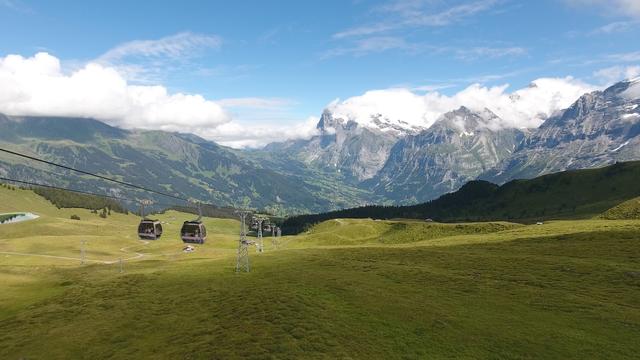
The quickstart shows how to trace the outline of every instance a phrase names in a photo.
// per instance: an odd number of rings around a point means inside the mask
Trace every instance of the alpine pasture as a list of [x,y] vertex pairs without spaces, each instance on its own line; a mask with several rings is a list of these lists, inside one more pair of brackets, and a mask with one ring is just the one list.
[[260,359],[319,358],[367,359],[510,358],[598,358],[633,359],[640,351],[640,220],[556,220],[539,225],[523,225],[505,222],[448,224],[399,219],[390,221],[341,219],[325,221],[298,235],[281,237],[278,248],[272,245],[270,234],[265,234],[265,253],[250,249],[251,273],[234,273],[239,227],[237,220],[204,218],[209,235],[206,244],[195,246],[195,252],[185,253],[178,234],[181,223],[194,215],[172,211],[154,216],[163,222],[164,233],[158,241],[139,241],[136,235],[139,216],[114,213],[104,219],[86,209],[59,209],[30,190],[0,188],[0,213],[31,212],[40,218],[0,226],[0,359],[90,359],[111,358]]

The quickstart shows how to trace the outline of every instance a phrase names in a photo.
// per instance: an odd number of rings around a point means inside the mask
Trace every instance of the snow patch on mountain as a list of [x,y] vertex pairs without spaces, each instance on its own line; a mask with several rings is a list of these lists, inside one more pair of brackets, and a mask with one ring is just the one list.
[[625,146],[629,144],[629,140],[627,140],[627,141],[620,145],[611,151],[614,152],[615,152],[619,150]]
[[593,91],[597,88],[567,76],[566,78],[543,78],[535,80],[528,86],[511,93],[507,92],[508,85],[488,87],[478,84],[474,84],[453,95],[445,95],[438,92],[429,92],[425,94],[419,94],[404,88],[397,88],[367,91],[362,95],[349,98],[345,100],[335,100],[326,107],[334,119],[343,119],[345,123],[351,121],[365,127],[377,129],[384,132],[392,132],[408,134],[419,132],[430,127],[441,115],[464,106],[481,113],[486,110],[495,114],[485,125],[494,130],[506,128],[536,128],[550,116],[557,112],[566,108],[585,93]]
[[635,99],[640,98],[640,77],[629,81],[629,86],[621,95],[627,99]]

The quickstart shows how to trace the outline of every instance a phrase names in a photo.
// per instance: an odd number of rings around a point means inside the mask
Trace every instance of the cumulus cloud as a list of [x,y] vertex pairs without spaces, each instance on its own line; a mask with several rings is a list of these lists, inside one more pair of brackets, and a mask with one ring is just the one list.
[[530,86],[510,93],[507,91],[508,85],[490,87],[474,84],[451,96],[444,95],[438,92],[429,92],[423,95],[401,88],[369,91],[364,94],[341,101],[334,101],[326,107],[336,117],[355,121],[365,126],[374,126],[371,120],[371,115],[379,114],[397,124],[404,122],[412,126],[426,128],[432,125],[440,115],[463,106],[480,111],[487,107],[500,117],[500,124],[491,124],[495,127],[536,128],[549,116],[557,111],[568,107],[584,93],[595,90],[594,87],[568,76],[567,78],[543,78],[533,81]]
[[215,127],[232,120],[220,105],[199,95],[179,93],[170,94],[164,86],[152,86],[130,85],[124,77],[113,68],[91,63],[69,74],[63,73],[59,59],[46,53],[39,53],[29,59],[18,55],[9,55],[0,59],[0,112],[12,115],[35,115],[89,117],[103,120],[110,124],[126,128],[160,129],[171,131],[184,131],[195,132],[204,127]]
[[[162,85],[133,85],[115,68],[92,62],[70,72],[64,72],[59,59],[46,53],[39,53],[31,57],[12,55],[0,58],[0,112],[11,115],[65,116],[95,118],[112,125],[127,128],[158,129],[168,131],[189,132],[231,147],[259,147],[271,142],[311,137],[317,134],[317,118],[312,117],[300,122],[250,124],[234,120],[228,109],[249,108],[265,111],[289,106],[288,100],[276,98],[233,98],[214,101],[197,94],[171,93]],[[553,112],[567,107],[581,95],[595,88],[572,78],[542,78],[534,81],[531,86],[509,93],[507,85],[490,87],[474,84],[451,96],[434,91],[422,92],[401,88],[369,91],[362,95],[331,103],[327,108],[336,116],[354,120],[369,126],[371,115],[380,114],[389,119],[421,127],[428,127],[442,114],[463,105],[473,109],[481,110],[487,107],[503,119],[498,126],[509,127],[536,127]]]
[[292,139],[308,139],[319,134],[317,127],[319,119],[312,116],[303,121],[291,124],[271,125],[253,125],[243,124],[236,122],[230,122],[214,128],[205,130],[201,135],[220,144],[235,148],[258,148],[274,142],[280,142]]
[[69,73],[63,72],[60,59],[43,52],[27,58],[17,55],[0,56],[0,113],[21,116],[58,116],[94,118],[115,126],[128,129],[154,129],[192,133],[228,146],[239,147],[256,147],[275,141],[298,138],[307,138],[315,134],[317,121],[314,117],[290,126],[256,126],[240,123],[234,120],[227,108],[250,108],[262,110],[278,109],[289,105],[290,100],[277,98],[233,98],[214,101],[197,94],[169,93],[165,87],[158,85],[133,85],[115,68],[93,62],[87,64]]

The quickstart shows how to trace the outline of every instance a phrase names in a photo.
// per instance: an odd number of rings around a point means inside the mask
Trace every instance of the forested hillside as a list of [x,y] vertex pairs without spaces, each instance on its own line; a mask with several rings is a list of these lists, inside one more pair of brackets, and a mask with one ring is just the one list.
[[430,219],[444,222],[502,220],[529,222],[547,219],[568,218],[585,218],[594,216],[622,202],[640,195],[640,162],[628,162],[595,169],[569,171],[551,174],[528,180],[515,180],[500,186],[484,181],[471,181],[455,192],[426,203],[410,206],[368,206],[312,215],[295,216],[287,219],[283,225],[284,232],[289,234],[302,232],[314,223],[336,218],[361,218],[390,219],[397,218]]

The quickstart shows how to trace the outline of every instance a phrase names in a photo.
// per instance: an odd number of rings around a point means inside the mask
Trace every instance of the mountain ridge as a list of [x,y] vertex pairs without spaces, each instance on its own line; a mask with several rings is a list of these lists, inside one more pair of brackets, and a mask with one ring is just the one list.
[[[270,144],[262,149],[249,151],[227,148],[193,134],[173,133],[157,130],[119,129],[94,119],[34,116],[8,116],[0,114],[0,143],[62,163],[198,198],[209,198],[223,206],[238,206],[242,204],[292,213],[318,212],[369,204],[407,204],[424,202],[456,190],[469,181],[478,179],[500,184],[519,178],[532,178],[545,174],[569,169],[598,167],[616,162],[640,160],[640,80],[619,82],[603,90],[584,94],[569,107],[550,116],[536,129],[517,129],[487,108],[473,109],[463,106],[441,115],[429,128],[400,129],[401,119],[386,120],[379,114],[371,114],[369,119],[374,126],[363,126],[353,119],[336,116],[326,108],[317,124],[318,134],[311,138]],[[28,179],[45,179],[57,185],[69,183],[46,174],[45,170],[2,156],[0,160],[0,173]],[[85,178],[74,178],[80,187],[87,188],[98,186],[102,191],[118,193],[121,189],[112,188]]]
[[631,162],[619,163],[600,168],[573,170],[544,175],[533,179],[513,180],[503,185],[499,185],[483,180],[474,180],[467,183],[457,190],[425,203],[405,206],[386,206],[374,205],[316,214],[294,216],[284,220],[283,231],[287,234],[296,234],[304,231],[314,224],[331,219],[350,218],[395,219],[400,218],[447,222],[492,221],[516,221],[526,223],[532,223],[552,219],[567,219],[592,218],[615,206],[640,195],[640,186],[636,183],[640,175],[640,160]]

